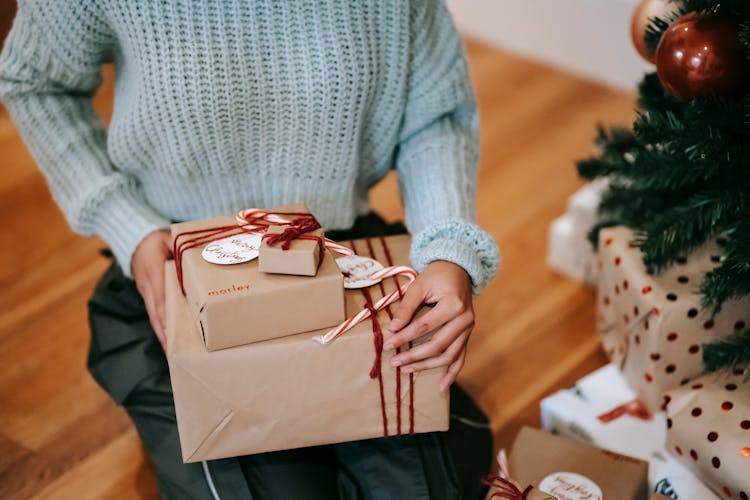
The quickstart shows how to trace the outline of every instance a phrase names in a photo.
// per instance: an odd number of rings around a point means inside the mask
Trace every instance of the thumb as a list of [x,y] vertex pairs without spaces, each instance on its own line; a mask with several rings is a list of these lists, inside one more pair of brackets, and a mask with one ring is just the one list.
[[395,313],[388,328],[391,332],[395,333],[408,325],[417,309],[423,303],[424,295],[419,278],[408,288]]
[[160,236],[162,249],[165,255],[167,260],[174,258],[173,254],[172,239],[171,235],[169,231],[164,230],[160,232]]

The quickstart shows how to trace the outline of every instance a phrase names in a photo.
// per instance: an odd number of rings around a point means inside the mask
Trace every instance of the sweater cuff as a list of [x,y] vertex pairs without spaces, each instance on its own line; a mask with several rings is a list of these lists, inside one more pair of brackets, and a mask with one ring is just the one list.
[[416,270],[420,272],[430,263],[437,260],[445,260],[460,266],[468,273],[472,281],[472,291],[474,296],[478,295],[481,291],[494,276],[500,261],[499,252],[497,246],[491,237],[475,224],[462,220],[452,219],[431,225],[414,236],[410,256],[411,261]]
[[110,192],[98,205],[95,219],[90,222],[91,232],[101,237],[110,247],[123,272],[128,278],[132,278],[131,269],[131,262],[134,251],[145,236],[156,230],[168,228],[171,221],[150,208],[140,196],[132,190],[132,186],[126,186],[125,189]]

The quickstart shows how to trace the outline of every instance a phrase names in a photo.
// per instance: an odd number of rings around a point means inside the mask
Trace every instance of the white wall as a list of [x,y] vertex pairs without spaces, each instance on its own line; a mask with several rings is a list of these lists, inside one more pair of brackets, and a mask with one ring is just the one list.
[[640,58],[633,47],[630,38],[630,17],[638,0],[446,0],[460,30],[474,38],[526,57],[550,64],[618,88],[633,89],[645,71],[653,71],[653,67]]

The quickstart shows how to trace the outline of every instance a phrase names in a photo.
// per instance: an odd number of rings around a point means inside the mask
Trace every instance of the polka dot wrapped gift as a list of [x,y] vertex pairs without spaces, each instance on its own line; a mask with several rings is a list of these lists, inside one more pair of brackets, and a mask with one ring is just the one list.
[[689,259],[681,258],[669,269],[657,276],[647,270],[631,230],[623,227],[602,229],[599,236],[598,330],[607,356],[620,367],[629,383],[651,411],[659,411],[663,393],[687,383],[693,378],[703,373],[702,356],[703,344],[715,342],[745,328],[750,322],[750,300],[746,299],[728,302],[716,316],[711,317],[710,313],[701,309],[698,289],[705,273],[719,264],[721,257],[720,246],[714,241],[692,252]]
[[750,381],[745,381],[743,369],[726,369],[694,379],[688,384],[665,394],[664,399],[667,412],[667,449],[680,459],[711,487],[721,498],[747,500],[750,493]]

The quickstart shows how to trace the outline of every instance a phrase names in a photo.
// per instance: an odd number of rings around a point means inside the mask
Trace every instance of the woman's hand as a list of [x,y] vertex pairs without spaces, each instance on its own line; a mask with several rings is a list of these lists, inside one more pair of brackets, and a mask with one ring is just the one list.
[[[409,373],[441,366],[448,366],[448,372],[440,383],[440,390],[444,392],[455,380],[464,363],[468,339],[474,325],[474,314],[472,304],[471,279],[464,269],[457,265],[446,261],[434,261],[428,265],[407,290],[391,322],[389,329],[395,334],[384,345],[385,350],[394,349],[433,331],[433,336],[429,341],[400,353],[392,358],[392,365],[401,366],[403,371]],[[412,322],[414,313],[422,303],[436,305],[428,312]]]
[[136,248],[131,261],[131,270],[138,290],[144,301],[151,325],[162,347],[166,352],[166,335],[164,267],[165,262],[172,258],[171,236],[168,230],[157,230],[147,235]]

